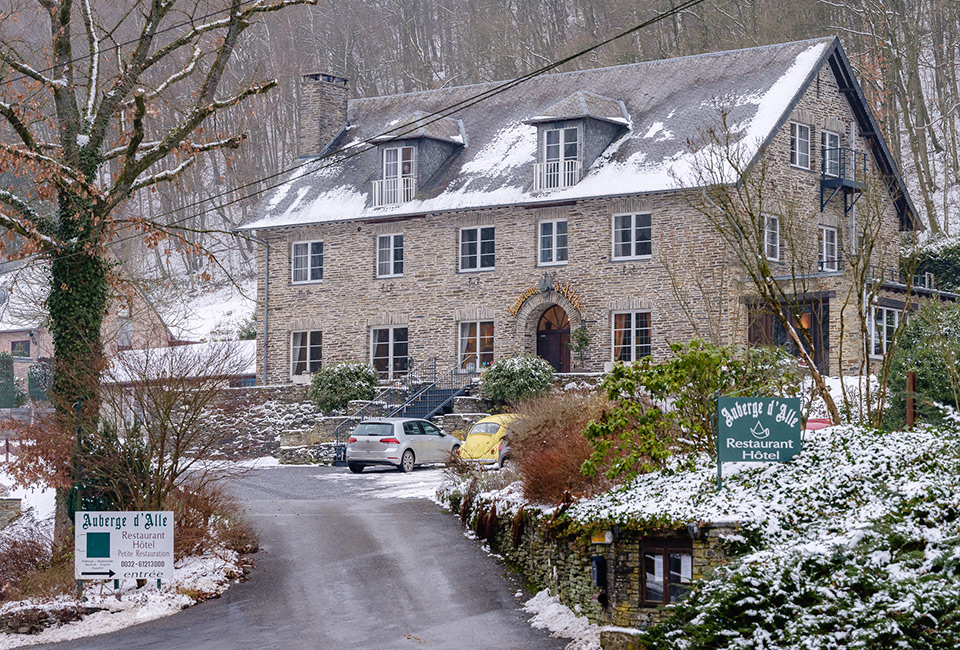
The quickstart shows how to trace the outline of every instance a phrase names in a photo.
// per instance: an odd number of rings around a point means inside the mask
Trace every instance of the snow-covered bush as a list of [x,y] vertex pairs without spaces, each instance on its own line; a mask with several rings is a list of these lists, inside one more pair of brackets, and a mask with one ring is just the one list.
[[936,302],[926,304],[913,316],[905,327],[891,362],[889,378],[890,399],[885,414],[885,423],[888,428],[899,428],[904,424],[906,413],[906,373],[912,370],[917,372],[917,408],[921,421],[938,422],[941,416],[940,403],[960,409],[960,339],[960,304],[943,305]]
[[345,408],[350,400],[369,400],[374,396],[379,380],[377,372],[369,363],[357,362],[341,362],[322,367],[312,378],[309,397],[321,412],[326,413]]
[[500,360],[494,363],[492,367],[483,374],[481,389],[487,399],[499,405],[514,404],[545,393],[550,389],[553,379],[553,369],[548,362],[537,356],[527,354]]

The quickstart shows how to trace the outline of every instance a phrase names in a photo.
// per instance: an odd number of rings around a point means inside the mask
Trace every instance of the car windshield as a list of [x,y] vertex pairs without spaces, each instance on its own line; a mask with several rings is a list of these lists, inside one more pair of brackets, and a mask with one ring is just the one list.
[[353,432],[353,435],[358,436],[378,436],[391,435],[393,432],[393,425],[389,423],[374,423],[360,423]]
[[496,423],[489,422],[487,423],[478,423],[474,425],[471,429],[469,433],[472,434],[476,433],[487,434],[493,434],[497,432],[500,425]]

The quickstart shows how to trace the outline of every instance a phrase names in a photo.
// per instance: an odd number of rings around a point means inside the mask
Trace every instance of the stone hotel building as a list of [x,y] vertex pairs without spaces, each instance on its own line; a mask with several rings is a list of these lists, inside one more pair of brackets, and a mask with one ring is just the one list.
[[[724,135],[753,170],[762,166],[769,200],[759,254],[794,278],[797,259],[784,253],[788,237],[808,237],[811,261],[804,270],[803,323],[813,335],[815,362],[829,372],[858,365],[864,353],[881,357],[904,304],[905,286],[891,275],[873,306],[867,342],[853,326],[839,327],[851,285],[842,253],[858,235],[858,210],[867,177],[879,179],[884,197],[880,226],[874,235],[894,266],[899,237],[922,226],[838,39],[830,38],[543,76],[512,86],[490,83],[390,96],[350,99],[348,80],[327,74],[305,75],[301,85],[300,165],[286,183],[272,191],[241,229],[260,238],[258,373],[269,384],[301,382],[325,363],[356,359],[371,361],[385,380],[404,374],[414,362],[435,358],[438,368],[475,372],[504,357],[533,352],[561,371],[601,371],[615,361],[669,355],[669,344],[707,336],[724,343],[787,342],[778,321],[752,304],[751,285],[712,225],[694,206],[703,199],[703,137],[724,125]],[[568,349],[571,332],[584,327],[590,339],[582,361]],[[720,182],[739,183],[728,171]]]

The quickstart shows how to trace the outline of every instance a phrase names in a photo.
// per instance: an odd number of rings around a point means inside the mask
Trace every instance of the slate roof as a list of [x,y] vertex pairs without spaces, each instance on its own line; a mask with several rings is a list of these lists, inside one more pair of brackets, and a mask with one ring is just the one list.
[[[670,190],[695,185],[691,171],[697,168],[699,155],[690,152],[687,140],[718,124],[722,106],[746,159],[753,159],[786,118],[826,60],[849,91],[861,130],[877,134],[874,149],[882,170],[891,172],[902,216],[916,214],[837,39],[823,38],[754,48],[540,76],[469,106],[475,96],[498,89],[499,82],[348,101],[348,126],[329,149],[341,152],[331,158],[311,160],[297,169],[286,183],[270,191],[240,230],[420,214],[467,208],[539,203]],[[533,170],[536,154],[536,127],[528,121],[584,98],[588,110],[609,113],[610,101],[595,100],[596,96],[622,104],[630,119],[625,133],[611,144],[573,187],[542,193],[533,193]],[[369,144],[412,116],[437,112],[462,102],[458,110],[448,116],[461,121],[467,141],[417,193],[415,200],[392,207],[370,207],[371,181],[379,178],[381,166],[377,147]],[[728,182],[737,181],[731,171]]]
[[621,101],[579,90],[577,92],[565,98],[537,116],[525,121],[529,123],[535,123],[588,117],[624,125],[630,125],[630,119],[625,107]]
[[439,117],[420,111],[415,111],[408,119],[402,120],[387,132],[371,139],[372,142],[387,142],[393,140],[425,137],[464,145],[463,126],[461,120],[445,117]]

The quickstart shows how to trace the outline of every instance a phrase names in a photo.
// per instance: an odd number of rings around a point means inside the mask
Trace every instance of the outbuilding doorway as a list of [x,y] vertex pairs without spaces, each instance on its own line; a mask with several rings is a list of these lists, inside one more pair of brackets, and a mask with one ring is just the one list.
[[553,305],[546,310],[539,319],[537,330],[537,355],[549,362],[556,372],[564,373],[570,371],[570,349],[568,344],[570,339],[570,321],[566,312],[559,305]]

